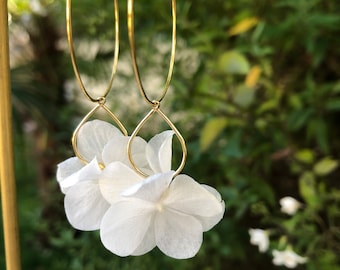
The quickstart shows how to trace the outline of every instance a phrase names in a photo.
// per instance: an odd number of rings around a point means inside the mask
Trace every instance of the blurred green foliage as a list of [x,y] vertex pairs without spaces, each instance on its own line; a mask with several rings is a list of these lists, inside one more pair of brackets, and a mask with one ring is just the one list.
[[[318,270],[340,270],[340,184],[339,179],[340,139],[340,2],[317,0],[249,0],[235,1],[213,0],[209,1],[197,0],[178,1],[178,53],[170,97],[165,98],[164,105],[187,141],[189,156],[184,172],[201,182],[214,186],[221,192],[227,208],[223,221],[205,235],[204,243],[198,255],[193,259],[181,261],[168,258],[156,250],[142,257],[119,258],[111,254],[101,245],[97,232],[79,232],[70,227],[63,212],[63,199],[54,177],[56,164],[72,154],[69,139],[76,122],[85,112],[80,105],[67,99],[66,82],[74,77],[67,51],[62,45],[65,40],[64,1],[43,0],[30,2],[11,0],[9,5],[12,18],[11,35],[27,34],[30,39],[26,45],[31,48],[31,56],[12,68],[13,99],[16,133],[16,154],[18,193],[23,269],[184,269],[274,269],[271,252],[261,255],[255,247],[249,244],[248,228],[263,228],[270,231],[270,249],[283,249],[290,245],[299,255],[309,257],[307,265],[301,265],[299,269]],[[169,44],[171,35],[170,1],[166,4],[161,1],[136,1],[136,40],[139,60],[143,70],[156,69],[165,80],[169,51],[161,52],[159,44]],[[76,50],[95,41],[113,41],[113,1],[96,1],[84,0],[73,2],[73,29],[76,40]],[[113,51],[99,50],[91,59],[77,55],[81,71],[91,78],[100,79],[106,76],[105,67],[111,62]],[[280,212],[279,199],[285,196],[293,196],[303,204],[295,215],[288,216]],[[128,53],[126,25],[126,1],[120,1],[121,39],[121,55]],[[136,115],[124,114],[130,133],[137,122]],[[131,89],[121,84],[116,91],[124,91],[125,99],[129,99]],[[132,75],[120,74],[133,82]],[[151,56],[160,53],[161,61]],[[114,111],[120,103],[114,102]]]

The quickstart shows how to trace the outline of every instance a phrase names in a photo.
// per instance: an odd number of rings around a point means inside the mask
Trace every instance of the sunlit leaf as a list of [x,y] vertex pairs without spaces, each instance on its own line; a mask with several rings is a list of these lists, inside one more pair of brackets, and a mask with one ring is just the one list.
[[326,157],[315,164],[314,168],[313,168],[315,173],[320,176],[324,176],[329,174],[333,171],[339,166],[339,162],[336,160]]
[[257,83],[262,71],[260,67],[257,65],[253,67],[252,67],[248,73],[245,81],[245,85],[250,88],[254,87]]
[[245,32],[252,28],[258,24],[259,20],[257,17],[249,17],[251,18],[246,18],[242,20],[235,25],[229,29],[228,34],[231,36],[240,34]]
[[240,86],[236,88],[234,93],[233,96],[233,101],[238,105],[242,107],[247,107],[253,103],[255,96],[255,89],[247,87],[246,85],[240,85]]
[[248,73],[250,68],[249,66],[249,62],[248,61],[244,55],[236,51],[228,51],[221,55],[221,56],[219,60],[219,66],[220,70],[226,73],[231,74],[244,74],[244,75]]
[[257,110],[256,113],[259,114],[269,111],[270,111],[277,108],[278,104],[278,103],[277,99],[273,99],[269,100],[261,104]]
[[227,119],[223,117],[217,117],[211,119],[207,122],[203,128],[200,139],[200,148],[202,152],[206,151],[217,137],[227,125]]
[[313,163],[315,156],[313,151],[309,149],[304,149],[297,151],[294,156],[297,160],[303,163],[309,164]]
[[307,204],[313,208],[318,208],[319,203],[319,199],[316,192],[316,188],[315,177],[313,173],[309,171],[307,171],[301,175],[299,179],[299,189],[300,193],[303,198],[307,203]]

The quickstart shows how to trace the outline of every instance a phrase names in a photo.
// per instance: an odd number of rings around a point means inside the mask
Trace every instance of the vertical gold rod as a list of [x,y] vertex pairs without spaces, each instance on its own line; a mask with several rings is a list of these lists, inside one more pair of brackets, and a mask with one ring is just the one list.
[[1,0],[0,5],[0,171],[1,189],[2,209],[4,236],[5,247],[6,267],[7,270],[17,270],[21,269],[20,256],[20,250],[17,213],[16,190],[14,168],[14,160],[12,135],[11,112],[10,86],[9,63],[8,25],[7,0]]

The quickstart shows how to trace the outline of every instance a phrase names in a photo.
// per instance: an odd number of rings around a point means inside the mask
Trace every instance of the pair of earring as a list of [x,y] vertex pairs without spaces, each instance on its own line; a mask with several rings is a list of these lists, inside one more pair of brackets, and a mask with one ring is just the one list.
[[[117,67],[119,35],[118,18],[118,1],[114,0],[116,37],[113,70],[108,87],[103,96],[95,99],[87,92],[79,75],[73,45],[71,24],[71,0],[67,0],[67,28],[72,62],[80,88],[88,99],[97,104],[82,120],[73,134],[72,141],[75,156],[68,159],[58,165],[57,178],[61,189],[65,196],[64,203],[66,215],[70,223],[74,228],[85,231],[100,230],[100,238],[105,247],[118,256],[143,255],[157,246],[164,254],[174,258],[181,259],[193,257],[198,251],[202,243],[203,232],[209,230],[221,220],[224,214],[225,206],[220,194],[212,187],[198,183],[188,175],[180,174],[184,166],[187,152],[184,139],[175,126],[161,110],[160,105],[169,87],[174,64],[176,37],[176,1],[172,0],[173,33],[172,38],[172,50],[168,75],[162,94],[157,100],[150,100],[141,82],[135,52],[134,29],[134,0],[128,0],[128,29],[133,67],[138,87],[144,99],[152,108],[137,126],[130,137],[123,125],[105,104],[106,97],[110,91]],[[156,112],[167,123],[171,129],[156,135],[147,142],[137,136],[139,131]],[[171,170],[172,144],[173,135],[176,135],[181,145],[183,154],[181,163],[176,171]],[[117,125],[118,128],[106,122],[98,120],[88,121],[99,108],[105,110]]]

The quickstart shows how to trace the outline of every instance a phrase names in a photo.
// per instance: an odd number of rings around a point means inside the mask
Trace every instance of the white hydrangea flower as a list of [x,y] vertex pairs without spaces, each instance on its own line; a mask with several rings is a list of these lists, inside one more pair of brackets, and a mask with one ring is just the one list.
[[282,212],[289,215],[294,215],[299,208],[300,208],[302,204],[294,198],[289,196],[287,196],[282,198],[281,198],[279,202],[281,206],[281,212]]
[[303,264],[307,262],[308,258],[300,256],[290,249],[287,249],[283,251],[275,250],[273,250],[273,264],[278,266],[282,266],[282,265],[288,268],[292,269],[298,266],[298,264]]
[[[122,193],[123,198],[118,201],[113,200],[109,209],[104,215],[100,228],[101,239],[105,247],[112,252],[120,256],[139,255],[145,254],[156,246],[164,253],[171,257],[181,259],[193,257],[198,251],[202,242],[203,232],[209,230],[220,221],[224,213],[225,206],[218,192],[212,188],[198,183],[187,175],[178,175],[173,179],[174,171],[157,174],[151,176]],[[129,168],[125,167],[129,180],[135,178],[138,182],[139,175]],[[119,178],[119,163],[116,168]]]
[[[101,194],[98,181],[102,173],[102,168],[108,166],[110,163],[119,161],[129,165],[126,149],[129,138],[123,135],[115,126],[100,120],[95,120],[85,123],[78,133],[78,150],[80,155],[89,163],[85,164],[76,157],[70,158],[58,165],[57,174],[57,179],[61,189],[65,196],[64,203],[66,215],[70,223],[74,228],[87,231],[99,229],[101,218],[110,206],[109,204]],[[137,163],[142,167],[147,167],[147,161],[145,157],[146,143],[143,139],[136,137],[132,147],[132,154]]]
[[[110,124],[106,122],[98,120],[94,120],[88,122],[83,125],[78,134],[78,150],[80,154],[84,159],[84,162],[76,157],[70,158],[58,164],[57,171],[57,180],[59,183],[62,192],[66,193],[67,189],[80,181],[79,173],[89,165],[89,167],[94,167],[95,164],[90,164],[95,158],[97,161],[97,165],[100,170],[99,163],[103,163],[102,158],[102,154],[104,147],[108,142],[108,141],[116,136],[124,136],[117,128]],[[102,130],[102,135],[98,137],[97,130]]]
[[249,229],[250,239],[250,243],[258,246],[260,252],[266,252],[268,249],[269,245],[269,241],[268,232],[264,230],[260,229]]

